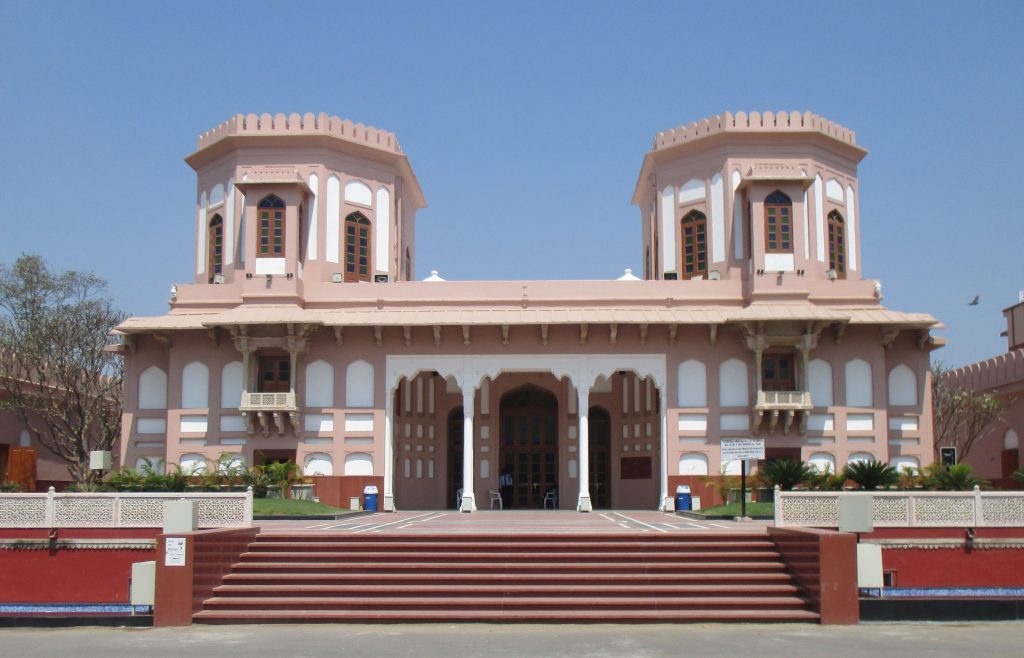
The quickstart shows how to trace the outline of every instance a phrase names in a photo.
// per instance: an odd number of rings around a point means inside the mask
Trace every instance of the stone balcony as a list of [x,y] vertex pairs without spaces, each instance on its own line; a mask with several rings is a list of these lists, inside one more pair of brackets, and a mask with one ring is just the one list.
[[248,434],[254,434],[258,424],[264,436],[269,436],[271,423],[275,428],[280,436],[286,433],[286,417],[291,425],[292,433],[297,437],[301,427],[301,417],[296,394],[292,392],[243,392],[241,404],[239,408],[245,421]]
[[757,392],[757,398],[754,410],[754,427],[759,426],[764,416],[768,415],[769,423],[768,430],[773,431],[778,423],[780,415],[783,419],[783,433],[788,432],[794,420],[799,419],[799,429],[801,433],[805,432],[809,413],[813,407],[810,391],[762,391]]

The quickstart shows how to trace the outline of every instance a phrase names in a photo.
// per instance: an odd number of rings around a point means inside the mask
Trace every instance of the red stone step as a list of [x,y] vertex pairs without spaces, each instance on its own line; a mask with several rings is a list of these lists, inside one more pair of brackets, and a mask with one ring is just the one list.
[[564,596],[534,596],[530,597],[482,596],[446,597],[420,595],[416,596],[375,597],[371,596],[354,597],[308,596],[282,597],[223,597],[215,596],[204,601],[204,610],[221,609],[242,610],[265,609],[288,610],[347,610],[409,610],[442,608],[453,611],[486,608],[541,610],[573,609],[634,608],[654,607],[658,610],[701,608],[706,610],[739,608],[752,609],[762,607],[803,609],[806,603],[801,597],[780,595],[769,597],[723,596],[692,597],[688,596],[639,597],[589,598],[581,604],[580,597]]
[[231,624],[252,623],[388,623],[432,622],[447,623],[455,622],[528,623],[687,623],[710,622],[818,622],[818,614],[808,610],[774,609],[748,609],[738,608],[719,610],[690,609],[686,610],[617,609],[548,611],[508,610],[498,608],[456,611],[444,610],[417,610],[411,611],[389,610],[372,611],[360,610],[270,610],[224,611],[203,610],[193,615],[194,622]]
[[441,583],[454,586],[480,584],[496,587],[512,584],[547,583],[564,587],[579,584],[605,583],[611,585],[682,585],[699,584],[709,586],[739,584],[756,585],[792,582],[790,575],[780,570],[733,573],[713,573],[703,572],[681,573],[589,573],[575,574],[559,573],[485,572],[475,571],[463,573],[426,572],[398,573],[343,573],[332,572],[274,573],[244,572],[227,574],[224,579],[224,584],[257,585],[349,584],[361,587],[387,585]]
[[[421,551],[415,554],[416,561],[444,563],[486,562],[525,563],[534,562],[553,563],[591,561],[597,560],[606,562],[615,561],[637,563],[670,562],[674,563],[714,561],[770,561],[779,559],[779,553],[767,551],[680,551],[655,553],[598,551],[590,552],[521,552],[517,551],[485,552],[468,550],[460,551],[433,552]],[[274,552],[251,551],[241,554],[241,561],[272,561],[305,562],[311,561],[370,562],[380,563],[409,561],[410,555],[390,551],[354,553],[344,551],[330,552],[281,551]]]
[[574,621],[817,621],[764,530],[745,533],[708,533],[657,535],[432,535],[367,536],[363,535],[261,535],[240,558],[193,619],[199,623],[233,623],[279,621],[362,622],[385,621]]

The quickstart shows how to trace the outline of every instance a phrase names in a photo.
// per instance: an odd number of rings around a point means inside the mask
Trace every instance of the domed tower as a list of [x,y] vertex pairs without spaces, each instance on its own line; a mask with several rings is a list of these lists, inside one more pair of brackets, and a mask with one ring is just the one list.
[[642,211],[645,279],[742,279],[748,300],[783,294],[793,297],[811,295],[828,285],[843,296],[871,296],[875,282],[861,281],[859,234],[857,166],[867,152],[856,144],[854,132],[811,113],[727,113],[657,134],[651,151],[646,154],[633,199]]
[[279,277],[285,281],[275,287],[280,297],[290,293],[301,296],[302,284],[407,281],[413,277],[415,262],[415,213],[426,204],[413,171],[394,134],[324,114],[258,115],[237,115],[199,137],[197,150],[185,160],[197,172],[197,198],[195,284],[227,284],[242,288],[243,295],[259,290],[263,281]]

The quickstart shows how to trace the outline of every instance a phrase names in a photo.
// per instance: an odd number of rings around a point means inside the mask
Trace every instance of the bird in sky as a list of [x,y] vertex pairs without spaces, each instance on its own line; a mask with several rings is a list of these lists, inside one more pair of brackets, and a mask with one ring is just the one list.
[[969,303],[968,305],[973,306],[975,306],[979,304],[980,296],[976,295]]

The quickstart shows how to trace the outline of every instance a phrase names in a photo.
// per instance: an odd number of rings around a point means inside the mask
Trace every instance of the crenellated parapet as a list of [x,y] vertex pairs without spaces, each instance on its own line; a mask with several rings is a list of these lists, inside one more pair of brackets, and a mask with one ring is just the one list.
[[954,382],[964,387],[977,391],[989,391],[1024,382],[1024,349],[1018,349],[978,362],[949,371],[947,377]]
[[652,147],[654,151],[706,138],[717,134],[731,132],[817,132],[856,147],[855,132],[810,112],[766,112],[762,113],[754,111],[749,114],[742,112],[734,113],[728,112],[665,131],[656,134]]
[[228,137],[244,135],[264,136],[269,135],[325,135],[396,153],[403,153],[394,133],[322,113],[316,115],[309,113],[302,115],[295,113],[287,115],[280,113],[273,115],[265,113],[261,115],[251,114],[246,115],[238,114],[199,136],[197,147],[200,151]]

